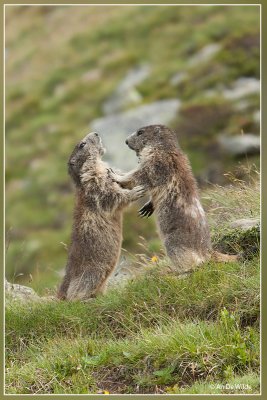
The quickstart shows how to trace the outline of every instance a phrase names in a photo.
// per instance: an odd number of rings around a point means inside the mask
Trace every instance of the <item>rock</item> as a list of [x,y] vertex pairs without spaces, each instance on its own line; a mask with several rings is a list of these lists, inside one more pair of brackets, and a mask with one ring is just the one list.
[[143,81],[150,75],[151,69],[149,65],[148,64],[144,64],[135,67],[130,70],[125,77],[121,82],[118,87],[117,90],[118,92],[122,92],[126,90],[130,89],[134,87]]
[[137,165],[137,159],[135,153],[128,148],[125,144],[125,140],[127,136],[139,128],[145,125],[156,124],[169,124],[176,116],[181,104],[178,99],[171,99],[167,100],[162,100],[146,105],[140,106],[128,111],[108,116],[94,120],[90,125],[91,130],[98,132],[103,139],[104,145],[107,147],[108,151],[104,158],[107,161],[114,167],[120,168],[123,170],[128,170]]
[[240,229],[244,231],[246,231],[259,226],[260,224],[260,220],[259,218],[255,218],[251,219],[252,218],[248,218],[244,219],[241,219],[233,221],[230,225],[231,228],[236,229]]
[[238,111],[243,111],[249,108],[250,104],[250,102],[244,99],[245,100],[240,100],[240,101],[235,103],[233,108]]
[[103,107],[103,112],[107,115],[125,110],[130,106],[136,105],[142,101],[142,97],[135,87],[137,85],[149,76],[151,70],[149,64],[147,64],[137,66],[129,71],[125,77],[120,83],[114,93],[104,102]]
[[111,288],[119,286],[124,286],[129,280],[133,279],[136,275],[136,268],[133,268],[133,267],[130,262],[123,258],[122,258],[118,264],[115,270],[109,278],[108,281],[108,288]]
[[58,97],[59,98],[63,98],[65,95],[67,91],[67,86],[64,84],[59,84],[55,87],[54,92],[54,96]]
[[20,300],[24,301],[31,300],[39,300],[41,299],[32,288],[25,286],[17,284],[13,284],[9,283],[5,278],[5,294],[7,299],[10,300]]
[[212,89],[208,89],[204,91],[203,91],[202,95],[204,95],[202,96],[208,98],[217,97],[218,95],[218,90],[214,89],[216,90]]
[[170,83],[172,86],[176,86],[188,77],[188,74],[185,72],[179,72],[175,74],[171,77],[170,82]]
[[119,92],[114,93],[108,100],[104,103],[102,108],[105,115],[109,115],[118,112],[122,111],[128,108],[128,107],[136,105],[141,102],[142,98],[140,94],[135,88],[131,88],[124,92],[123,93]]
[[101,70],[97,68],[96,69],[92,69],[83,74],[81,78],[83,82],[89,82],[100,79],[101,77]]
[[218,141],[222,149],[229,154],[236,156],[247,155],[252,154],[256,154],[260,153],[260,137],[256,135],[252,134],[242,134],[244,135],[228,136],[223,135],[219,137]]
[[9,181],[6,187],[9,193],[23,190],[27,190],[27,189],[30,185],[30,183],[28,179],[14,179]]
[[210,60],[220,49],[221,51],[221,45],[220,45],[216,43],[212,43],[214,44],[209,44],[204,47],[198,52],[191,57],[188,62],[189,67],[190,66],[194,66],[200,63],[203,63]]
[[234,100],[243,97],[253,94],[259,94],[260,92],[260,82],[259,80],[255,78],[241,77],[235,81],[230,89],[224,89],[222,92],[223,97],[230,100]]
[[35,158],[30,161],[29,168],[34,171],[40,170],[43,166],[44,164],[44,160],[39,158]]
[[122,256],[117,265],[115,270],[111,275],[108,280],[108,285],[107,283],[108,289],[109,289],[117,287],[122,287],[126,285],[130,280],[133,280],[140,276],[145,274],[151,267],[151,265],[141,265],[138,263],[133,263],[132,259]]
[[253,114],[253,118],[254,122],[259,124],[261,120],[261,114],[259,110],[257,112],[256,110]]
[[219,234],[217,237],[215,232],[215,235],[213,238],[213,243],[214,249],[218,250],[223,253],[230,254],[238,254],[241,259],[250,259],[254,257],[254,255],[259,253],[260,249],[260,222],[259,218],[255,218],[251,219],[242,219],[234,221],[230,224],[229,228],[225,231],[223,235]]

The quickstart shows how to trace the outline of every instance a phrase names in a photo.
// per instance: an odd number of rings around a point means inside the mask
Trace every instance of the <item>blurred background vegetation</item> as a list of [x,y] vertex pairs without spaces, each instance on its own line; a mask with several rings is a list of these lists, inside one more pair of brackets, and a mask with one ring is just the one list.
[[[164,105],[165,100],[180,101],[167,124],[176,129],[181,146],[188,155],[201,188],[205,191],[211,184],[230,185],[226,175],[230,173],[238,179],[246,179],[246,174],[252,165],[259,167],[259,138],[260,122],[259,73],[260,57],[259,6],[180,6],[174,7],[158,6],[6,6],[6,248],[6,271],[8,279],[13,282],[24,282],[40,292],[45,288],[52,288],[59,282],[67,257],[66,247],[69,243],[72,219],[73,189],[67,174],[66,162],[76,142],[99,122],[109,122],[112,116],[128,117],[130,111],[140,113],[140,123],[146,121],[145,113],[141,119],[143,107],[152,104]],[[125,214],[123,248],[132,253],[145,251],[138,246],[139,236],[146,238],[148,255],[159,251],[160,245],[155,229],[154,219],[138,220],[136,206],[132,206]],[[130,152],[123,143],[117,145],[118,158],[121,151]],[[110,134],[116,142],[115,129]]]

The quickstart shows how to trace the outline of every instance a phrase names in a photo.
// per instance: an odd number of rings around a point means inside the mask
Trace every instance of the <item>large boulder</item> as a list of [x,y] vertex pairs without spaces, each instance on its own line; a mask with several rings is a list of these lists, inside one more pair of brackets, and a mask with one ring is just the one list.
[[141,102],[142,98],[141,94],[137,91],[136,86],[146,79],[150,75],[151,67],[147,64],[142,64],[144,65],[139,65],[129,70],[129,71],[124,78],[119,84],[112,95],[105,101],[102,107],[104,114],[108,115],[126,110],[129,106],[135,106]]
[[260,81],[257,79],[253,77],[242,77],[233,82],[231,86],[231,87],[224,89],[222,92],[223,97],[229,100],[233,100],[240,99],[240,98],[254,94],[259,94],[260,92]]
[[137,160],[135,153],[128,148],[125,143],[125,140],[127,136],[139,128],[145,125],[156,124],[169,124],[176,116],[181,104],[178,99],[168,99],[137,107],[128,111],[111,115],[96,119],[90,124],[91,129],[99,133],[103,139],[104,145],[107,147],[108,151],[104,159],[109,162],[111,166],[119,168],[123,170],[128,170],[136,166]]

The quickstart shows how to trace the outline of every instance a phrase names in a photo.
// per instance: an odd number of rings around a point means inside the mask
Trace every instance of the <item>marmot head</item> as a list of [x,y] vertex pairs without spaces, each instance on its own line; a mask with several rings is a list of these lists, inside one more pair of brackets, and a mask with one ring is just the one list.
[[72,152],[68,162],[68,171],[70,175],[73,179],[76,184],[80,184],[80,175],[82,168],[85,163],[89,161],[95,163],[97,159],[101,157],[105,153],[105,149],[102,144],[101,138],[99,136],[97,132],[93,132],[88,134],[77,144]]
[[152,149],[161,149],[165,151],[172,150],[178,147],[177,139],[175,135],[167,126],[161,125],[151,125],[140,128],[126,139],[126,143],[129,147],[131,149],[135,151],[138,156],[144,149],[149,147]]

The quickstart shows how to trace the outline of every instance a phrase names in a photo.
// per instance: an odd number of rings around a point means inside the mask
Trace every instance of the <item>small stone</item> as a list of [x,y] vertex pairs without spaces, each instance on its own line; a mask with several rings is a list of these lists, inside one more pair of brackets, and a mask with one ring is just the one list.
[[194,66],[200,63],[204,63],[204,62],[208,61],[213,58],[213,57],[217,52],[221,50],[221,45],[220,45],[216,43],[211,43],[213,44],[209,44],[204,47],[198,52],[191,57],[188,62],[189,67],[190,66]]
[[54,91],[54,95],[57,97],[61,98],[65,96],[67,89],[66,85],[64,84],[59,84],[55,87]]
[[235,102],[234,109],[238,111],[243,111],[247,109],[249,107],[250,103],[246,100],[242,100],[240,101],[236,103]]
[[259,80],[255,78],[242,77],[238,79],[232,84],[232,85],[230,89],[224,89],[222,92],[223,97],[230,100],[234,100],[243,97],[253,94],[259,94],[260,92],[260,82]]
[[111,275],[108,280],[108,287],[110,288],[120,286],[125,286],[125,285],[129,280],[133,279],[136,275],[135,269],[134,269],[129,261],[123,258],[121,258],[113,273]]
[[150,74],[151,70],[150,66],[147,64],[142,64],[144,65],[139,65],[133,68],[127,73],[125,77],[118,86],[117,91],[119,92],[123,92],[132,88],[144,81]]
[[83,74],[81,79],[85,82],[88,82],[100,79],[101,75],[101,73],[100,69],[92,69]]
[[7,299],[12,300],[26,300],[24,301],[31,300],[39,300],[41,299],[32,288],[25,286],[17,284],[13,284],[9,282],[5,279],[5,292]]
[[252,134],[242,134],[244,135],[228,136],[223,135],[219,137],[218,141],[222,149],[229,154],[236,156],[254,154],[260,153],[260,137],[256,135]]
[[172,86],[176,86],[187,78],[188,74],[185,72],[179,72],[175,74],[171,77],[170,82],[170,83]]
[[260,225],[260,219],[258,218],[247,218],[245,219],[241,219],[233,221],[230,225],[231,228],[236,229],[240,229],[246,231],[251,229]]
[[261,114],[259,110],[258,110],[254,112],[253,115],[253,119],[255,123],[260,123],[261,118]]
[[42,159],[36,158],[32,160],[31,159],[30,166],[29,164],[31,170],[35,171],[40,169],[43,166],[44,162]]
[[206,90],[203,93],[203,97],[210,98],[219,96],[218,95],[218,90],[210,89]]

